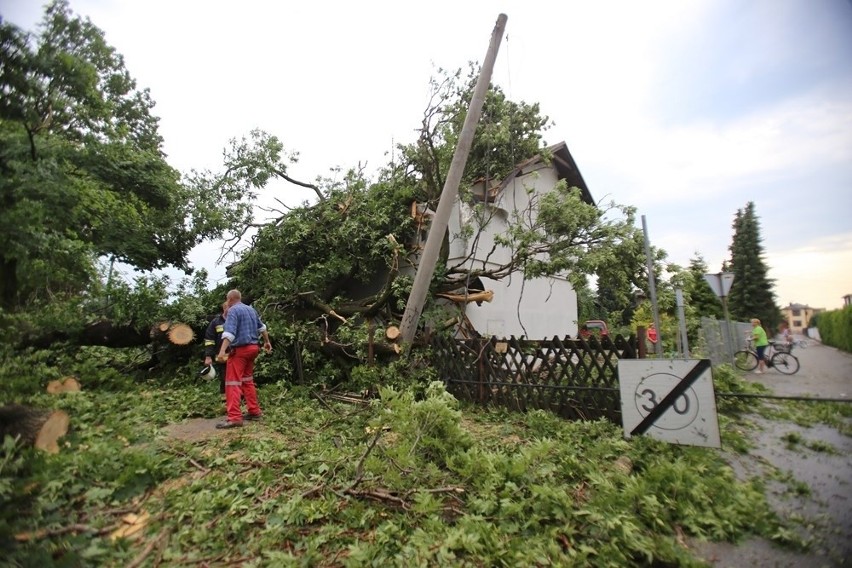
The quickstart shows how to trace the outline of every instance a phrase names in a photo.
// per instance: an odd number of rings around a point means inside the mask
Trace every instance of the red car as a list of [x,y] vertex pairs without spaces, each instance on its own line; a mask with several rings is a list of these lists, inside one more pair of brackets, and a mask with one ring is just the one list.
[[608,328],[606,323],[601,320],[587,320],[580,330],[580,337],[587,340],[591,335],[608,336]]

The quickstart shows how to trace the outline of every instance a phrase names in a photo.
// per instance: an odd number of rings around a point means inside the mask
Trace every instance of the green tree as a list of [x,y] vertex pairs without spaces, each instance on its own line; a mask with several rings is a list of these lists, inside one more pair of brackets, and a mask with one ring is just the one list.
[[[397,182],[413,187],[417,201],[428,203],[433,208],[437,205],[463,125],[479,72],[479,67],[471,63],[464,78],[460,69],[452,73],[440,68],[430,80],[430,99],[422,120],[418,139],[411,144],[398,144],[400,159],[387,170]],[[477,126],[460,188],[469,187],[472,181],[482,178],[493,180],[501,179],[513,169],[519,161],[532,157],[544,151],[543,133],[552,125],[546,116],[541,115],[539,105],[510,101],[499,86],[491,85],[487,92],[479,122]]]
[[684,292],[688,298],[688,302],[697,316],[710,317],[718,319],[723,319],[723,307],[719,298],[710,287],[704,277],[709,271],[707,264],[702,255],[697,252],[690,261],[684,286]]
[[[597,276],[597,296],[599,304],[609,313],[608,318],[612,327],[629,326],[634,318],[634,312],[642,298],[650,298],[647,264],[643,230],[636,226],[635,208],[630,207],[627,212],[629,228],[623,238],[617,240],[601,254],[593,271]],[[663,276],[667,269],[665,262],[667,254],[664,250],[651,246],[655,281],[658,303],[661,311],[672,309],[674,305],[674,297],[668,282]]]
[[187,254],[200,240],[221,236],[235,219],[213,215],[229,196],[224,192],[211,192],[196,184],[181,184],[180,174],[166,162],[149,91],[138,89],[119,54],[107,44],[103,32],[88,20],[74,15],[64,0],[48,3],[38,34],[32,35],[6,22],[0,23],[0,216],[0,301],[6,309],[62,295],[80,294],[97,279],[97,259],[106,256],[144,271],[172,266],[188,271]]
[[735,276],[728,300],[729,310],[732,317],[741,321],[747,321],[751,318],[758,318],[768,331],[774,330],[782,318],[780,310],[777,306],[773,289],[774,280],[768,277],[768,268],[765,263],[759,222],[753,202],[748,202],[745,208],[737,210],[733,224],[734,235],[730,249],[731,255],[729,269]]

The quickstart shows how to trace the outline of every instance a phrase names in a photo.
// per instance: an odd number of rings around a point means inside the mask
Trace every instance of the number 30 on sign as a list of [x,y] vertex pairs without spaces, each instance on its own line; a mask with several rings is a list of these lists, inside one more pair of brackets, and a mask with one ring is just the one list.
[[720,448],[720,440],[710,364],[707,360],[675,360],[619,360],[618,367],[623,425],[626,437],[643,434],[672,443]]

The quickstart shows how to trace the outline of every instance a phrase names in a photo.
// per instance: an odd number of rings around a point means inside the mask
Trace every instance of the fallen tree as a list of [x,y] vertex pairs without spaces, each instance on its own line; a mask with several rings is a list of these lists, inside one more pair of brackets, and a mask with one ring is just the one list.
[[171,344],[177,346],[185,346],[191,344],[199,334],[190,326],[184,323],[162,322],[155,324],[147,331],[134,324],[117,324],[108,320],[101,320],[86,324],[79,329],[53,330],[41,334],[35,333],[24,335],[18,344],[18,348],[27,348],[46,349],[57,343],[68,342],[80,346],[100,346],[114,348],[138,347],[153,344]]

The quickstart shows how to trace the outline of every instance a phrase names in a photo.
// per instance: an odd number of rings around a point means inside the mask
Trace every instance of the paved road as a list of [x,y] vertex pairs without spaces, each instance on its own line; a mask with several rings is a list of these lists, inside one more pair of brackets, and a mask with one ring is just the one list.
[[800,361],[800,371],[794,375],[784,375],[773,369],[762,375],[750,373],[746,376],[748,380],[761,383],[772,389],[774,394],[784,396],[809,396],[831,398],[846,398],[852,400],[852,355],[831,347],[825,346],[818,342],[810,341],[808,348],[794,348],[793,353]]
[[[692,543],[699,555],[718,568],[760,567],[771,566],[780,568],[852,566],[852,437],[840,434],[836,428],[820,425],[808,428],[787,422],[770,421],[754,416],[758,430],[753,434],[754,449],[744,456],[729,453],[725,454],[740,478],[760,476],[767,480],[768,500],[781,516],[800,515],[810,520],[813,526],[800,528],[800,535],[815,539],[810,552],[800,554],[779,548],[764,540],[755,539],[736,545],[725,543]],[[779,396],[802,396],[852,400],[852,355],[812,341],[806,349],[793,349],[801,364],[800,372],[787,376],[771,370],[761,375],[750,373],[745,375],[746,380],[763,383]],[[808,484],[811,494],[804,496],[790,496],[788,485],[772,480],[772,469],[791,474],[797,480]],[[797,433],[803,441],[826,441],[838,453],[816,452],[800,444],[790,449],[782,437]]]

